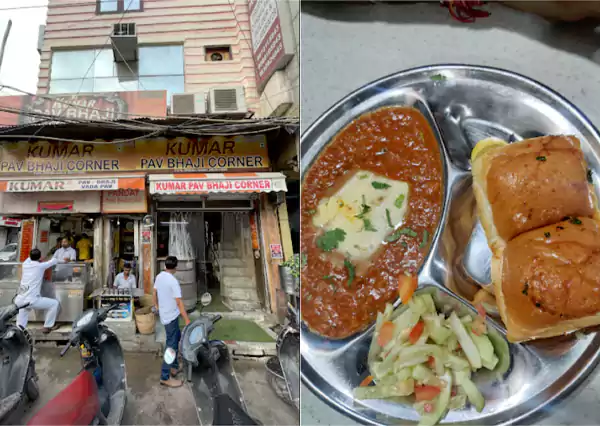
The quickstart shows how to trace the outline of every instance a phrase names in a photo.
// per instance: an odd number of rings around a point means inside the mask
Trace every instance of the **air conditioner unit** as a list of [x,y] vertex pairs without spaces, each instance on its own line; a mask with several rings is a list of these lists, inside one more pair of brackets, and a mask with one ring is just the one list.
[[120,23],[118,24],[114,24],[113,31],[111,38],[114,57],[115,62],[123,62],[138,61],[138,42],[135,23]]
[[247,111],[245,99],[245,92],[243,86],[233,86],[229,87],[209,88],[209,113],[216,114],[239,113],[246,113]]
[[172,115],[185,115],[206,114],[206,101],[204,93],[184,93],[182,94],[173,94],[171,100],[171,107]]

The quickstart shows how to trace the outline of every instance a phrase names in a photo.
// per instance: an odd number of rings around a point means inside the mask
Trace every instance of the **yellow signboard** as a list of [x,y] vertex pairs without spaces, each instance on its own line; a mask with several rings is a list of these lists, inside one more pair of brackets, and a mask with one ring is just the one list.
[[99,140],[92,143],[77,143],[38,141],[29,143],[25,141],[4,143],[0,144],[0,174],[62,174],[131,171],[214,172],[254,170],[269,170],[269,163],[266,139],[264,135],[199,138],[150,139],[120,144],[103,143]]

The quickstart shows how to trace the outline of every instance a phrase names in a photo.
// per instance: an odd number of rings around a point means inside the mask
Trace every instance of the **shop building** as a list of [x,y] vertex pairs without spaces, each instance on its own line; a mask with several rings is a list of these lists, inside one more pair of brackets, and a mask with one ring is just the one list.
[[[26,259],[31,248],[38,247],[44,255],[51,255],[59,237],[70,236],[78,255],[69,279],[62,281],[54,274],[47,279],[54,284],[61,306],[82,304],[94,290],[110,286],[126,262],[132,266],[137,288],[148,294],[152,292],[154,276],[164,267],[164,257],[175,254],[180,260],[178,274],[186,307],[193,310],[201,293],[208,291],[221,297],[225,305],[235,311],[256,311],[275,312],[280,307],[278,265],[293,252],[289,223],[278,212],[285,205],[286,175],[276,169],[278,148],[292,136],[287,132],[295,126],[279,125],[274,121],[248,120],[246,124],[236,124],[239,134],[191,136],[180,126],[190,120],[167,118],[153,122],[151,129],[162,126],[161,135],[145,138],[142,121],[140,130],[120,129],[116,122],[107,128],[77,124],[15,126],[14,130],[4,129],[5,140],[0,142],[0,215],[21,220],[17,265]],[[12,297],[18,285],[15,271],[10,286],[0,278],[0,299]],[[27,135],[35,135],[33,139],[11,139],[11,135]],[[198,119],[200,129],[213,121]],[[78,287],[72,287],[73,277],[79,277]],[[125,133],[131,141],[119,143]],[[59,142],[76,137],[80,142]],[[89,241],[80,246],[81,238]]]

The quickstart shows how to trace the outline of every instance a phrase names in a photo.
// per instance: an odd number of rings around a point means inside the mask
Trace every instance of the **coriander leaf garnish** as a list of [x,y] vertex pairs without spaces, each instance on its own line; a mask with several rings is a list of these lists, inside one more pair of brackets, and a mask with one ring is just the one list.
[[544,234],[545,238],[550,238],[551,236],[550,232],[545,232]]
[[371,211],[371,207],[370,206],[366,204],[366,199],[364,195],[362,197],[361,212],[357,215],[355,216],[359,219],[364,219],[365,215]]
[[396,241],[403,235],[407,235],[411,237],[417,237],[418,234],[413,230],[409,228],[401,228],[386,237],[385,240],[387,242],[392,242]]
[[386,215],[387,223],[390,228],[394,228],[393,224],[392,223],[391,217],[389,209],[386,208]]
[[433,81],[443,81],[447,79],[444,75],[440,74],[437,74],[430,76],[430,78]]
[[325,280],[333,279],[333,276],[331,275],[326,275],[322,278]]
[[570,218],[569,222],[576,225],[581,225],[582,223],[583,222],[579,219],[575,217],[571,217],[573,218]]
[[354,266],[349,259],[345,259],[344,261],[344,265],[348,271],[348,280],[347,284],[349,288],[350,287],[355,278],[355,268]]
[[408,244],[404,241],[401,241],[401,245],[405,248],[408,248]]
[[306,253],[302,253],[301,258],[301,267],[305,267],[307,264],[307,255]]
[[529,286],[528,282],[525,282],[524,285],[522,292],[522,294],[523,294],[527,296],[528,294],[528,290]]
[[308,211],[307,209],[307,214],[311,215],[311,216],[315,214],[316,214],[317,210],[315,209],[309,209]]
[[545,162],[547,160],[545,156],[538,156],[537,155],[536,160],[539,161]]
[[395,207],[399,208],[398,209],[402,208],[403,204],[405,200],[405,196],[404,194],[400,194],[396,199],[394,203]]
[[359,179],[362,180],[363,180],[367,178],[368,178],[368,174],[361,174],[363,175],[359,175]]
[[426,230],[424,230],[423,237],[421,242],[419,246],[419,248],[423,248],[427,245],[429,234],[430,233]]
[[336,227],[335,229],[327,231],[322,235],[317,238],[316,243],[319,248],[325,251],[331,251],[335,249],[339,246],[339,243],[344,241],[346,236],[346,232],[342,229]]
[[591,169],[587,169],[587,179],[589,183],[593,183],[593,178]]
[[363,220],[364,230],[367,231],[373,232],[377,232],[377,229],[375,228],[370,220],[366,218],[361,219]]
[[311,295],[310,293],[306,295],[304,299],[307,301],[310,301],[312,298],[312,293]]
[[372,181],[374,182],[371,182],[373,188],[375,189],[382,190],[387,189],[392,185],[390,185],[386,183],[376,181]]

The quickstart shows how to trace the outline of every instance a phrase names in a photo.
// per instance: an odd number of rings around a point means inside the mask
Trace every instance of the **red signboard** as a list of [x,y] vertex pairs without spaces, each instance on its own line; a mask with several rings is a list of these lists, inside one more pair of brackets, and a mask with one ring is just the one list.
[[253,52],[256,71],[257,85],[261,90],[275,70],[279,69],[283,64],[284,59],[286,55],[279,13],[278,9],[277,0],[249,0],[249,6]]
[[0,111],[0,126],[7,126],[29,124],[39,120],[27,113],[54,115],[63,118],[74,118],[99,121],[128,119],[145,116],[160,117],[166,117],[167,107],[167,91],[132,91],[128,92],[97,93],[93,94],[72,94],[29,96],[8,96],[0,97],[0,107],[13,109],[16,113]]

